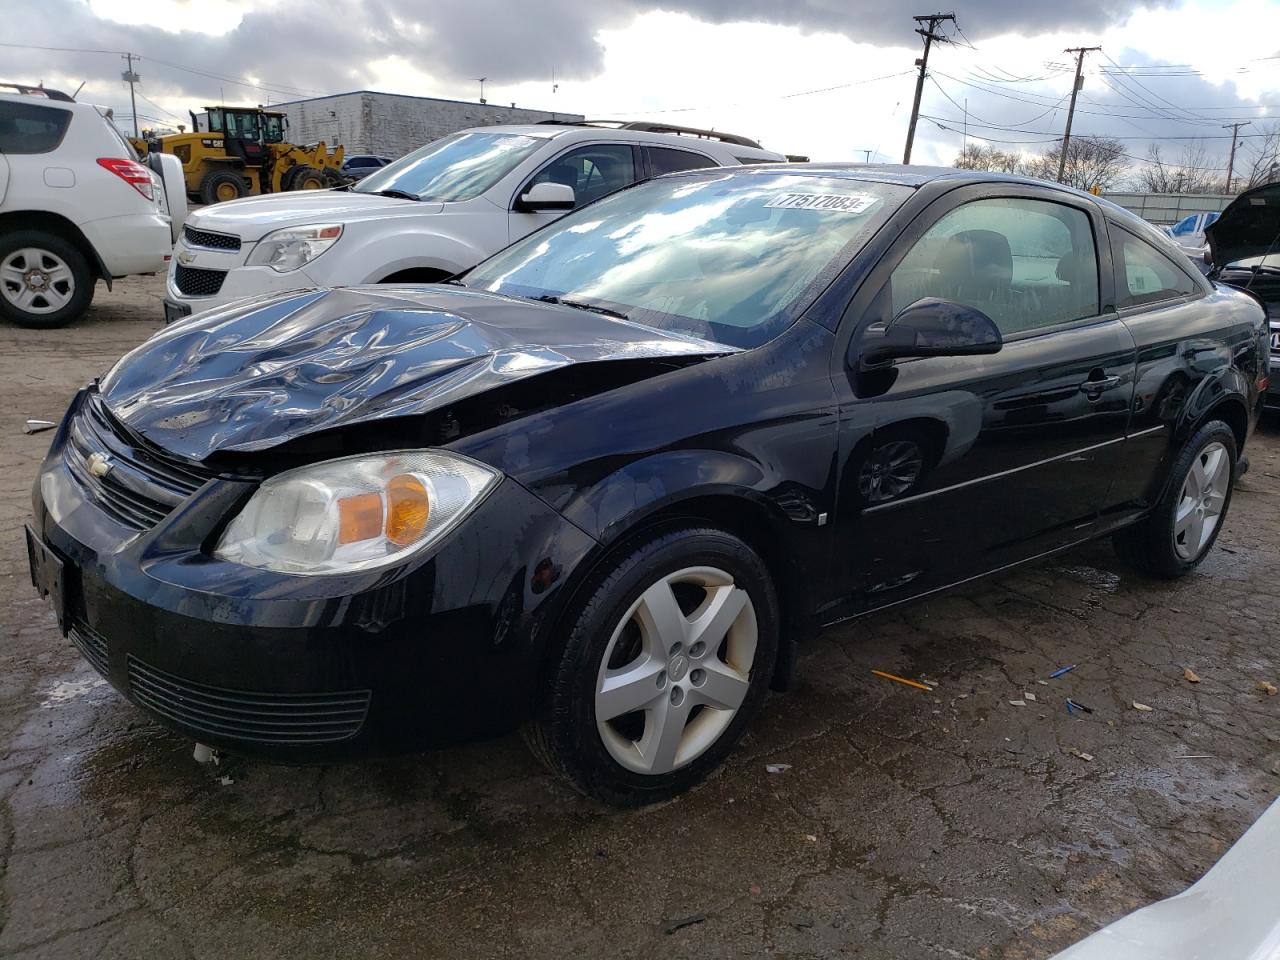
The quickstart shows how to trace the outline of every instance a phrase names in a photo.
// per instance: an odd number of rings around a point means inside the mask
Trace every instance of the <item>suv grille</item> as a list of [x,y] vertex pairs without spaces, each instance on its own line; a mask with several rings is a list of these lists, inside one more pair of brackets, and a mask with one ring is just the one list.
[[186,267],[178,263],[175,273],[175,283],[181,293],[188,296],[212,296],[218,293],[226,275],[226,271],[210,270]]
[[249,692],[209,686],[184,679],[151,666],[131,655],[128,659],[129,690],[134,699],[145,708],[190,730],[248,742],[276,744],[311,744],[333,742],[349,738],[359,733],[368,711],[371,691],[358,690],[342,692],[294,694]]
[[[72,474],[102,510],[122,525],[141,531],[155,526],[214,475],[202,466],[176,458],[134,437],[109,411],[97,393],[92,393],[71,423],[64,458]],[[90,459],[105,458],[109,468],[102,476],[95,475],[90,468]]]
[[228,251],[239,251],[241,247],[241,240],[237,236],[211,232],[197,229],[184,225],[183,232],[184,239],[188,245]]

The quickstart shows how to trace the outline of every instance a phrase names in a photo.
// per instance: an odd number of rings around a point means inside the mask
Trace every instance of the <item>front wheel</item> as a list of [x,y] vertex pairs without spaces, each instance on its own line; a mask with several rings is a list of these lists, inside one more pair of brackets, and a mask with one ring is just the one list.
[[1209,553],[1220,531],[1231,501],[1236,473],[1237,452],[1235,434],[1223,421],[1210,421],[1195,432],[1174,461],[1171,482],[1163,497],[1144,520],[1117,533],[1113,541],[1122,559],[1146,573],[1168,579],[1179,577],[1197,567]]
[[705,528],[684,528],[656,534],[636,543],[588,585],[588,596],[571,620],[553,672],[545,711],[530,727],[527,738],[536,755],[581,792],[614,805],[634,806],[670,798],[698,783],[725,759],[765,697],[778,650],[779,612],[775,589],[765,564],[747,544],[727,532]]

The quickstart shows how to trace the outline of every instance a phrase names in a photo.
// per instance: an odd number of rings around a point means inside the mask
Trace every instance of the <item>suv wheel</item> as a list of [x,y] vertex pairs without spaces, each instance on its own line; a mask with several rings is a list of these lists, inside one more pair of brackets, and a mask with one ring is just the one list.
[[81,317],[88,308],[93,296],[94,277],[84,256],[72,243],[58,236],[37,231],[17,231],[0,237],[0,315],[18,325],[33,328],[53,328],[65,325]]
[[779,614],[775,591],[765,564],[744,542],[722,530],[687,528],[657,534],[639,542],[595,579],[587,599],[570,622],[567,638],[552,677],[546,711],[526,732],[531,748],[549,767],[586,795],[620,806],[634,806],[670,798],[702,780],[724,760],[763,701],[777,655]]
[[1233,494],[1237,456],[1235,434],[1223,421],[1211,421],[1197,430],[1176,458],[1172,471],[1172,481],[1161,500],[1144,520],[1117,533],[1114,540],[1118,552],[1123,559],[1144,572],[1163,578],[1176,578],[1194,569],[1210,551],[1222,526]]

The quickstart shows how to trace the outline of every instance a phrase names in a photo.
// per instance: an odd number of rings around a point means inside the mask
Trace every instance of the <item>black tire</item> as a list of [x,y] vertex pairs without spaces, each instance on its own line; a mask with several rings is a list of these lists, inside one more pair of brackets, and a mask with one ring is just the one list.
[[[71,242],[57,235],[36,230],[19,230],[0,235],[0,269],[0,281],[0,316],[19,326],[36,329],[50,329],[64,326],[82,317],[92,301],[96,277],[83,253]],[[31,270],[40,270],[41,283],[49,283],[51,287],[49,298],[33,292],[24,279]],[[29,307],[19,303],[29,296],[34,297]],[[22,271],[24,280],[13,276],[13,269]],[[66,301],[59,307],[53,296]]]
[[248,194],[249,188],[244,178],[234,172],[226,170],[217,170],[207,173],[201,181],[200,192],[201,200],[207,204],[213,204],[243,197]]
[[292,169],[288,178],[288,186],[284,189],[291,190],[312,190],[327,189],[329,185],[322,171],[308,165],[300,165]]
[[333,187],[343,186],[349,182],[347,178],[340,173],[336,168],[328,167],[323,170],[324,177],[328,186]]
[[[685,527],[656,532],[629,543],[585,584],[567,618],[551,668],[543,711],[525,730],[525,737],[534,755],[583,794],[616,806],[629,807],[661,801],[680,794],[708,776],[726,758],[764,700],[777,657],[780,617],[775,587],[766,565],[746,543],[725,531],[701,527]],[[732,575],[732,586],[745,589],[755,613],[756,643],[745,695],[727,725],[702,753],[666,773],[648,774],[628,770],[610,753],[596,724],[596,686],[603,659],[618,623],[648,588],[661,578],[690,567],[712,567]],[[695,693],[695,669],[668,682],[673,699],[677,686]]]
[[[1168,487],[1160,500],[1143,520],[1116,533],[1112,540],[1120,558],[1143,573],[1163,579],[1175,579],[1195,569],[1212,548],[1225,522],[1234,490],[1238,457],[1235,434],[1227,424],[1217,419],[1203,424],[1185,444],[1173,462]],[[1194,464],[1216,443],[1225,449],[1228,460],[1225,498],[1215,524],[1206,542],[1188,556],[1181,555],[1175,528],[1175,517],[1188,476]]]

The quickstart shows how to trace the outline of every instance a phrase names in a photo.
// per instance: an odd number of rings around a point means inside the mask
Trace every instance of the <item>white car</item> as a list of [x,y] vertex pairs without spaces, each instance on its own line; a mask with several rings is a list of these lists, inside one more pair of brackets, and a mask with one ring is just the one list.
[[1056,956],[1051,960],[1280,960],[1280,862],[1275,854],[1280,846],[1280,801],[1275,802],[1203,878],[1179,895],[1135,911]]
[[110,286],[116,277],[165,271],[178,225],[186,216],[186,201],[179,159],[157,155],[145,165],[102,108],[77,102],[54,90],[0,84],[0,317],[22,326],[42,328],[59,327],[80,318],[89,307],[98,278]]
[[572,209],[642,179],[679,170],[786,160],[743,137],[662,125],[630,123],[615,127],[586,124],[548,124],[473,128],[434,141],[371,174],[352,187],[328,191],[305,191],[233,200],[194,211],[186,222],[167,277],[166,321],[242,298],[289,289],[387,282],[438,282],[462,271]]
[[1201,257],[1206,246],[1205,230],[1220,217],[1220,212],[1205,212],[1186,216],[1174,224],[1163,228],[1165,233],[1185,252],[1193,258]]

